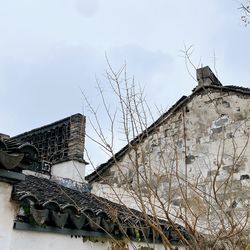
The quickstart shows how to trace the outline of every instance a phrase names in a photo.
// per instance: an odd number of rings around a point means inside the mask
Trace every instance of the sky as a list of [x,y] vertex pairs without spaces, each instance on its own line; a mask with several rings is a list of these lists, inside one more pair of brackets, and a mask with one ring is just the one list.
[[[239,4],[237,0],[183,0],[177,1],[163,0],[23,0],[0,0],[0,113],[1,117],[0,132],[13,136],[18,134],[80,112],[85,114],[85,105],[81,90],[98,106],[101,97],[96,94],[96,79],[105,85],[105,72],[108,67],[105,54],[114,69],[118,69],[126,62],[128,74],[134,77],[135,82],[143,86],[150,105],[160,107],[165,110],[175,103],[182,95],[189,95],[197,83],[188,74],[182,52],[184,46],[193,48],[192,61],[195,66],[210,66],[212,70],[216,70],[218,77],[223,84],[231,84],[250,87],[250,27],[245,27],[240,20]],[[104,160],[102,153],[96,148],[89,146],[89,151],[97,165]],[[91,131],[90,126],[87,122],[86,130]]]

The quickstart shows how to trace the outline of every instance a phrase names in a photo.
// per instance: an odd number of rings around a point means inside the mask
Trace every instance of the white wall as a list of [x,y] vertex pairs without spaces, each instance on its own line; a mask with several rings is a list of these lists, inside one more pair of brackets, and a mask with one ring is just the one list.
[[[183,107],[167,117],[163,123],[138,146],[137,154],[132,150],[124,155],[122,159],[108,170],[98,182],[94,182],[91,192],[116,201],[120,199],[131,208],[135,203],[133,195],[129,200],[128,192],[131,188],[136,191],[138,187],[145,197],[150,197],[155,209],[159,203],[151,197],[152,191],[156,187],[161,201],[170,203],[171,215],[179,214],[183,209],[183,205],[187,202],[192,214],[190,221],[194,221],[196,226],[202,231],[208,229],[210,233],[215,233],[220,230],[224,211],[220,211],[213,197],[214,193],[211,187],[215,180],[216,196],[223,205],[224,210],[232,211],[233,204],[236,204],[234,218],[241,217],[241,223],[250,228],[249,217],[246,209],[249,203],[250,181],[250,96],[233,92],[212,91],[207,94],[203,92],[192,97]],[[184,179],[188,179],[187,200],[183,194],[183,188],[186,184]],[[160,210],[157,214],[165,216],[165,206],[159,206]],[[113,193],[117,191],[117,187],[124,188],[124,193],[119,189],[118,196]],[[209,214],[213,220],[207,220]],[[194,217],[199,218],[198,223]],[[215,208],[211,210],[210,205]],[[152,204],[148,202],[143,204]]]
[[66,161],[68,162],[64,162],[53,165],[51,169],[51,174],[56,177],[68,178],[77,182],[84,182],[85,172],[85,165],[86,164],[75,161]]
[[11,232],[12,232],[15,210],[14,204],[10,201],[11,193],[12,189],[12,185],[6,183],[0,182],[0,249],[3,250],[10,250]]
[[73,238],[69,235],[63,235],[51,233],[35,232],[29,231],[25,231],[13,230],[11,239],[11,243],[10,250],[50,250],[48,249],[55,250],[68,250],[72,249],[81,250],[92,250],[90,249],[99,250],[109,250],[109,243],[101,243],[100,242],[94,243],[89,241],[83,242],[82,238]]
[[[199,177],[199,184],[208,184],[211,178],[214,174],[214,170],[218,170],[218,159],[223,159],[219,175],[217,179],[219,184],[228,177],[231,167],[237,167],[237,171],[233,173],[232,179],[234,187],[237,184],[245,188],[250,186],[250,179],[246,180],[240,180],[241,175],[250,175],[250,143],[249,139],[250,133],[250,95],[246,96],[233,93],[223,93],[217,92],[207,94],[194,96],[192,100],[181,109],[168,118],[158,129],[142,142],[138,150],[140,155],[137,160],[141,162],[142,167],[138,169],[138,172],[143,172],[147,169],[152,181],[152,185],[157,185],[162,196],[166,195],[168,188],[166,169],[169,169],[177,164],[179,173],[185,175],[186,169],[188,167],[187,179],[191,182],[197,183],[197,177]],[[134,166],[130,159],[134,157],[133,150],[129,153],[125,154],[118,164],[114,164],[104,177],[105,181],[101,180],[97,183],[92,183],[93,187],[92,192],[104,197],[107,196],[108,191],[113,192],[105,185],[109,180],[112,187],[118,187],[125,188],[129,180],[132,186],[137,184]],[[129,197],[124,196],[126,203]],[[242,200],[248,197],[243,195]],[[184,123],[185,125],[185,138],[184,135]],[[239,159],[235,165],[235,159]],[[174,196],[178,197],[178,192]],[[104,185],[103,189],[100,185]],[[151,176],[156,176],[155,179]],[[132,197],[131,202],[134,202]]]
[[[71,250],[69,249],[76,250],[110,250],[114,249],[109,242],[93,242],[89,241],[83,242],[82,238],[73,238],[69,235],[63,235],[51,233],[36,232],[28,231],[24,231],[14,230],[12,233],[10,250],[47,250],[51,249],[56,250]],[[129,246],[129,250],[134,250],[141,246],[148,246],[144,243],[140,243],[132,242]],[[155,244],[150,246],[156,250],[165,250],[162,244]],[[179,246],[178,250],[184,250],[185,248]]]

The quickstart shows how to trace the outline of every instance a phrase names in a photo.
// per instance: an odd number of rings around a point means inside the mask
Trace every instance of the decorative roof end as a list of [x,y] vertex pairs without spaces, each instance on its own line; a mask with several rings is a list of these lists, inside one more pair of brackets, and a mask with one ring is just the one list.
[[209,85],[222,86],[221,82],[218,79],[212,71],[209,66],[204,66],[206,67],[198,68],[196,71],[196,75],[198,83],[198,87],[209,86]]

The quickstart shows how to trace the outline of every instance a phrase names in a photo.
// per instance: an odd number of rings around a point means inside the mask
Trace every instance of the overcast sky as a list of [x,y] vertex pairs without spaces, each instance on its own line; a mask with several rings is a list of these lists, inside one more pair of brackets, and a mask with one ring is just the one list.
[[203,66],[208,65],[213,69],[215,60],[219,78],[223,84],[232,84],[250,87],[250,27],[246,27],[240,22],[239,3],[235,0],[183,0],[177,1],[167,0],[9,0],[0,0],[0,111],[1,117],[0,132],[8,134],[12,136],[49,123],[78,112],[83,112],[83,102],[80,89],[98,101],[95,95],[96,77],[102,82],[106,67],[105,56],[106,52],[113,67],[118,68],[126,61],[129,73],[135,77],[136,81],[145,87],[146,95],[151,104],[167,108],[183,95],[189,95],[196,84],[188,74],[180,51],[184,48],[184,44],[194,46],[193,62],[197,65],[201,62]]

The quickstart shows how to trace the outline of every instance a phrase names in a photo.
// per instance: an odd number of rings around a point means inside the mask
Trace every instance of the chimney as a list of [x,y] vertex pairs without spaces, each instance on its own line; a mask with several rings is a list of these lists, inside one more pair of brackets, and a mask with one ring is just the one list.
[[196,75],[198,83],[198,88],[200,87],[213,85],[214,86],[223,86],[217,78],[212,71],[209,66],[205,66],[205,67],[200,68],[196,70]]

